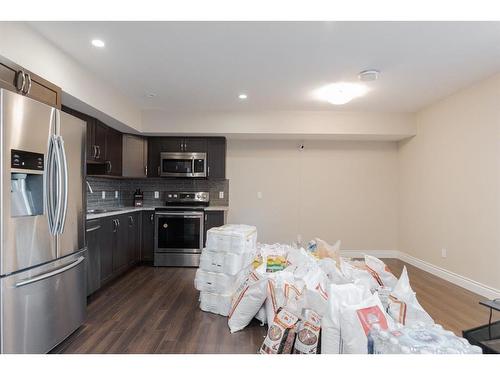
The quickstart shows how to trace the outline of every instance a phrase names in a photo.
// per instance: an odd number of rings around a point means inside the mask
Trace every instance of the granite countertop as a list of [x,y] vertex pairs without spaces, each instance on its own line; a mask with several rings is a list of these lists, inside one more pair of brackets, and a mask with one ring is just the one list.
[[[127,213],[142,211],[154,210],[157,208],[163,208],[166,206],[146,206],[144,207],[125,207],[111,208],[109,212],[95,213],[87,214],[86,217],[87,220],[94,219],[111,216],[119,215]],[[228,211],[230,207],[226,206],[208,206],[203,208],[206,211]]]

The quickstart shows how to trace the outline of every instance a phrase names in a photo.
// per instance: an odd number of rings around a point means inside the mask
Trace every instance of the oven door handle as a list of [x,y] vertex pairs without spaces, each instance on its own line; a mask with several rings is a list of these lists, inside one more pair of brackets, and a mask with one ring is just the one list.
[[177,216],[182,216],[188,218],[195,218],[202,217],[204,216],[204,212],[163,212],[161,213],[156,213],[156,215],[160,217]]

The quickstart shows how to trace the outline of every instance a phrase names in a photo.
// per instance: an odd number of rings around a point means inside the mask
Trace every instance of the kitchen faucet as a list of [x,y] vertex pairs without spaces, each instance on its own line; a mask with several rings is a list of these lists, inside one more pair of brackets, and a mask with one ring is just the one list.
[[93,190],[91,186],[88,181],[85,181],[91,194],[93,193]]

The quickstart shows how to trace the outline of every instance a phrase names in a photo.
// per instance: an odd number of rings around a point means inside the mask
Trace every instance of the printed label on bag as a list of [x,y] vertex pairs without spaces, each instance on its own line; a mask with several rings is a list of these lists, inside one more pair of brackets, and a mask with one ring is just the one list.
[[374,324],[378,324],[382,330],[387,330],[388,326],[387,321],[384,314],[378,305],[369,307],[357,310],[358,318],[361,324],[366,335],[368,334]]

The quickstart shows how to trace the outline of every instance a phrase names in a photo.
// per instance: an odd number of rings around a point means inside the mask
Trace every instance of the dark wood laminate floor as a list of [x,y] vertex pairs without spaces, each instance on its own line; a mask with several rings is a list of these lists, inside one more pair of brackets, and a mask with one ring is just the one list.
[[[256,353],[266,332],[266,328],[260,326],[255,320],[241,332],[230,334],[227,324],[227,318],[218,315],[202,312],[198,306],[198,294],[193,285],[195,269],[177,268],[158,268],[146,266],[139,266],[100,291],[92,297],[88,306],[88,316],[84,325],[64,342],[52,351],[55,353]],[[481,297],[416,268],[411,266],[407,266],[411,283],[421,304],[437,322],[460,335],[462,330],[486,323],[488,318],[488,311],[477,304]],[[400,274],[404,263],[398,260],[386,259],[387,263],[396,275]]]

